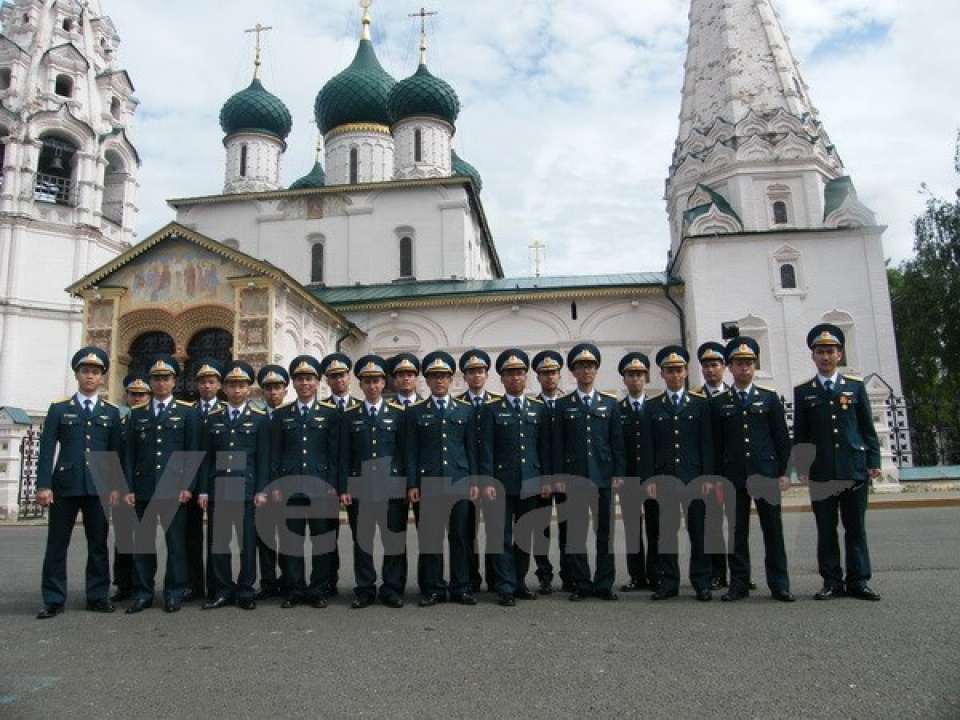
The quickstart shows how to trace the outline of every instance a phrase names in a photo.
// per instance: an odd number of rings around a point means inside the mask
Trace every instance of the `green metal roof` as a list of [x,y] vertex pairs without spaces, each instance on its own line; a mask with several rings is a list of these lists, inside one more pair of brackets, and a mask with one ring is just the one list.
[[321,162],[317,160],[311,172],[292,183],[290,189],[294,190],[298,189],[315,188],[325,187],[325,173]]
[[472,180],[478,192],[482,189],[482,179],[479,173],[474,166],[464,160],[457,154],[455,150],[451,150],[451,168],[454,176],[468,177]]
[[324,134],[338,126],[354,123],[372,123],[386,126],[390,124],[387,102],[390,91],[396,84],[396,80],[385,71],[378,60],[371,40],[362,39],[355,56],[350,66],[327,82],[317,95],[314,108],[317,125]]
[[430,73],[425,64],[421,63],[415,74],[401,81],[391,89],[388,101],[388,107],[391,120],[395,123],[406,118],[417,116],[425,116],[438,117],[454,126],[460,110],[460,102],[453,88],[446,82]]
[[827,182],[824,191],[824,199],[825,203],[824,218],[826,218],[833,212],[843,205],[847,198],[853,190],[853,184],[852,179],[848,176],[841,176]]
[[706,192],[710,198],[711,202],[688,209],[684,214],[684,222],[690,224],[700,216],[706,214],[714,205],[722,213],[734,218],[743,226],[741,218],[723,196],[708,186],[702,184],[698,184],[698,188]]
[[574,276],[506,278],[481,280],[448,280],[417,282],[401,282],[386,284],[336,287],[308,286],[307,290],[324,302],[333,306],[344,305],[388,303],[392,301],[404,301],[430,299],[507,296],[521,294],[572,293],[643,287],[659,287],[667,283],[667,274],[663,271],[619,274]]
[[289,135],[292,127],[292,119],[288,108],[280,99],[265,89],[258,78],[254,78],[249,87],[229,98],[220,111],[220,123],[224,132],[228,135],[243,131],[261,132],[275,136],[283,140]]
[[17,425],[31,425],[32,422],[28,414],[21,408],[9,406],[0,406],[0,412],[4,412],[7,413],[13,423]]

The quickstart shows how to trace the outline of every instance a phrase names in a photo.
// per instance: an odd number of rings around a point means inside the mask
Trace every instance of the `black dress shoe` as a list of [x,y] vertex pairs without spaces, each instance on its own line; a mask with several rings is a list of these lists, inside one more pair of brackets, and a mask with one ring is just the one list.
[[57,603],[50,603],[43,606],[36,616],[37,619],[49,619],[54,617],[63,611],[63,604]]
[[742,589],[729,589],[721,598],[721,602],[735,602],[749,597],[749,591]]
[[294,608],[300,604],[301,600],[298,596],[288,596],[281,605],[281,608],[286,609]]
[[103,599],[88,601],[86,604],[86,610],[88,611],[100,613],[111,613],[115,612],[115,607],[109,600]]
[[390,594],[382,597],[381,601],[385,606],[396,609],[402,608],[404,604],[403,598],[401,596],[394,594]]
[[710,590],[718,590],[727,587],[727,581],[723,578],[715,577],[711,579]]
[[593,593],[595,597],[607,601],[615,601],[619,600],[619,596],[611,590],[598,590]]
[[368,607],[373,604],[374,598],[368,595],[362,595],[354,598],[351,604],[351,609],[362,609]]
[[547,580],[540,580],[538,591],[540,595],[551,595],[553,591],[551,582]]
[[451,598],[452,601],[462,605],[472,606],[477,604],[477,600],[473,593],[469,592],[465,592],[460,594],[454,595]]
[[789,591],[784,589],[776,589],[771,591],[771,597],[776,600],[782,602],[795,602],[796,600],[795,596]]
[[576,591],[576,589],[572,583],[562,582],[561,588],[561,592],[572,593]]
[[240,609],[247,610],[252,610],[256,609],[257,603],[255,598],[244,598],[237,601],[237,604]]
[[313,598],[310,603],[312,608],[322,609],[328,607],[327,599],[325,595],[322,594]]
[[196,599],[203,597],[203,593],[195,593],[193,589],[185,590],[181,599],[181,603],[186,602],[190,602]]
[[431,607],[436,605],[439,601],[439,596],[434,593],[426,594],[421,596],[418,603],[419,607]]
[[165,601],[164,608],[164,612],[169,613],[175,613],[181,611],[182,603],[178,600],[170,599]]
[[587,599],[589,595],[586,591],[574,590],[569,594],[568,600],[572,602],[580,602]]
[[337,585],[330,585],[325,590],[324,595],[326,598],[339,597],[339,592]]
[[203,610],[219,609],[234,604],[234,601],[230,598],[224,596],[220,596],[211,601],[205,602],[202,606]]
[[702,589],[697,591],[696,592],[696,600],[700,602],[708,602],[712,600],[713,596],[711,590],[707,589]]
[[678,597],[678,589],[670,589],[660,588],[652,594],[651,599],[655,601],[659,601]]
[[498,605],[505,607],[514,607],[516,604],[515,597],[505,594],[498,594]]
[[132,590],[128,588],[118,588],[116,592],[110,596],[110,602],[121,602],[130,599],[132,596]]
[[628,582],[620,587],[620,591],[625,592],[636,592],[641,590],[648,589],[648,584],[644,581],[632,579]]
[[527,587],[521,586],[515,590],[514,594],[514,598],[520,600],[526,600],[528,601],[537,599],[537,593],[528,589]]
[[140,598],[134,600],[130,606],[126,609],[125,614],[135,614],[152,607],[152,601]]
[[859,586],[847,589],[846,594],[851,597],[869,601],[881,601],[881,596],[866,585]]
[[841,596],[843,594],[842,589],[828,586],[825,586],[813,596],[815,600],[831,600]]

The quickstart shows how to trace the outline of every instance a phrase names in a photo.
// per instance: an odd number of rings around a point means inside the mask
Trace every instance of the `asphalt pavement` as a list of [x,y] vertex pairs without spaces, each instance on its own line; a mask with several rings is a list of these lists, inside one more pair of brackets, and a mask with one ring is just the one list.
[[[416,607],[415,570],[412,566],[406,606],[398,611],[381,606],[350,610],[349,530],[341,532],[341,595],[326,609],[281,609],[277,600],[264,601],[253,613],[232,608],[202,612],[196,603],[171,616],[155,608],[133,616],[92,614],[83,610],[84,534],[76,529],[70,559],[70,599],[65,613],[51,620],[36,621],[45,527],[36,525],[0,526],[0,718],[339,717],[641,717],[834,718],[861,717],[960,718],[960,517],[953,492],[934,503],[902,502],[869,512],[868,528],[874,571],[872,587],[884,596],[878,604],[847,598],[817,603],[811,596],[821,586],[815,565],[813,516],[808,512],[785,513],[786,539],[796,603],[782,604],[769,599],[762,576],[762,544],[755,518],[752,526],[753,572],[760,589],[739,603],[697,603],[687,584],[677,600],[654,603],[647,592],[623,594],[617,603],[594,600],[571,604],[561,592],[503,609],[490,593],[481,593],[479,606],[443,605],[426,609]],[[626,576],[621,534],[617,584]]]

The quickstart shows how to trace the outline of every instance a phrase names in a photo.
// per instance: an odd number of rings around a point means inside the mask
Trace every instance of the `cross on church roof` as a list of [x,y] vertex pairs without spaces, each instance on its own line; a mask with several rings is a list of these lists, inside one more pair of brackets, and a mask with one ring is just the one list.
[[254,73],[256,78],[260,78],[260,70],[261,62],[260,58],[261,54],[261,48],[260,37],[262,32],[265,32],[273,29],[272,26],[263,26],[258,23],[254,28],[246,29],[245,32],[256,34],[255,47],[255,68]]

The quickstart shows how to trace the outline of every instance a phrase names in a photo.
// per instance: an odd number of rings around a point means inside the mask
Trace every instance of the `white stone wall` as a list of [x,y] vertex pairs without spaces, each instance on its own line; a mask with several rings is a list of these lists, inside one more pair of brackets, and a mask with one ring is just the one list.
[[242,132],[229,136],[225,141],[226,157],[224,194],[275,190],[280,188],[281,157],[286,145],[277,138],[259,133],[246,133]]
[[327,185],[350,185],[350,151],[356,148],[358,155],[357,183],[383,182],[393,178],[394,170],[394,140],[385,127],[381,130],[356,128],[346,126],[330,132],[324,137],[325,149],[325,176]]
[[[451,153],[453,128],[448,124],[435,118],[415,117],[400,121],[391,128],[395,141],[395,177],[399,179],[426,177],[449,177],[451,173]],[[418,130],[421,135],[421,159],[417,161],[415,151],[415,135]]]

